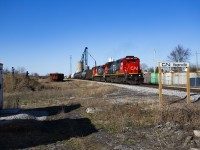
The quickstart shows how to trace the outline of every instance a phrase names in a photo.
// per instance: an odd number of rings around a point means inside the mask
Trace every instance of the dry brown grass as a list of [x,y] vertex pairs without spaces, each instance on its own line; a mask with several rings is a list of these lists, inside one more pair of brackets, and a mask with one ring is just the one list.
[[176,103],[171,105],[165,106],[157,112],[157,122],[165,122],[163,123],[170,122],[176,122],[183,126],[184,127],[185,125],[190,128],[199,128],[200,124],[200,109],[199,104],[193,104],[188,105],[184,103]]
[[42,84],[38,82],[36,78],[26,78],[22,75],[18,74],[16,74],[13,76],[10,74],[4,74],[4,108],[16,108],[20,107],[20,103],[19,105],[20,100],[25,99],[26,99],[28,95],[32,95],[30,94],[35,92],[33,91],[40,91],[43,89],[45,89],[45,86]]
[[4,74],[4,92],[9,93],[17,92],[32,91],[36,91],[40,90],[44,88],[44,86],[38,82],[36,78],[27,78],[24,76],[20,74],[15,74],[14,76],[10,74]]
[[20,82],[16,82],[19,83],[14,86],[16,87],[22,87],[20,88],[16,88],[12,89],[10,85],[10,78],[8,75],[8,79],[4,80],[5,81],[4,102],[4,108],[16,108],[16,106],[23,108],[43,107],[47,106],[60,105],[67,104],[73,101],[74,102],[78,102],[85,98],[86,99],[89,97],[101,97],[107,93],[113,92],[113,91],[118,89],[110,86],[98,86],[95,82],[87,83],[89,82],[79,81],[74,81],[56,82],[52,82],[51,83],[49,79],[39,79],[41,80],[30,79],[32,83],[33,82],[36,83],[34,89],[38,87],[43,87],[39,89],[41,90],[31,90],[26,88],[30,86],[28,83],[26,86],[20,86],[22,82],[23,83],[26,83],[27,78],[18,78],[22,81]]
[[[99,112],[92,114],[87,114],[86,116],[90,118],[95,125],[99,128],[103,128],[108,130],[110,132],[122,132],[128,128],[153,126],[159,124],[159,123],[176,122],[180,124],[180,126],[190,129],[199,129],[200,123],[200,109],[199,104],[192,104],[188,105],[184,103],[180,103],[169,105],[164,106],[161,110],[158,104],[153,104],[148,102],[144,102],[136,103],[138,102],[123,104],[113,104],[107,101],[103,102],[103,100],[101,104],[100,101],[98,105],[96,102],[96,106],[106,108],[108,108],[104,111]],[[95,106],[94,104],[90,106]]]
[[[113,104],[109,97],[104,97],[107,93],[120,92],[119,88],[116,87],[99,84],[95,82],[89,82],[74,80],[70,80],[62,82],[52,82],[48,79],[32,79],[34,83],[39,83],[37,84],[32,84],[43,88],[37,90],[33,90],[25,88],[22,90],[18,90],[18,88],[12,89],[11,87],[10,77],[7,77],[5,86],[6,86],[4,94],[4,108],[12,108],[17,107],[25,109],[30,108],[37,108],[53,106],[69,106],[74,103],[76,104],[80,104],[81,107],[77,109],[75,113],[79,113],[79,116],[83,118],[88,118],[97,129],[104,129],[110,133],[123,132],[128,129],[139,127],[143,128],[147,127],[152,126],[161,122],[163,123],[170,122],[179,122],[183,126],[188,123],[190,128],[199,128],[200,124],[200,107],[193,104],[189,106],[179,103],[172,104],[165,106],[160,110],[157,104],[151,102],[143,101],[138,102],[134,101],[133,103]],[[91,135],[86,137],[74,137],[65,141],[64,144],[71,149],[94,149],[103,148],[102,145],[98,145]],[[103,109],[103,111],[98,112],[91,114],[86,114],[85,110],[89,107],[99,107]],[[65,119],[68,117],[63,108],[59,114],[49,119],[56,120],[61,119]],[[17,85],[14,87],[20,87],[21,83],[19,81],[20,78],[16,80]],[[21,77],[22,83],[26,83],[25,79]],[[39,148],[43,149],[43,146],[39,147]],[[55,136],[57,131],[55,130]],[[36,130],[35,132],[40,132]]]
[[89,116],[93,122],[98,128],[102,128],[106,129],[110,132],[122,132],[127,129],[129,128],[138,127],[145,127],[154,124],[155,118],[155,110],[152,109],[144,110],[144,106],[145,105],[136,103],[116,104],[108,104],[107,102],[107,110],[105,111],[93,114],[89,114]]
[[73,138],[66,142],[65,143],[66,146],[70,148],[68,149],[79,150],[108,150],[108,147],[107,146],[102,144],[98,141],[95,141],[93,137],[92,136],[88,136],[88,137]]
[[[88,82],[76,80],[70,80],[63,82],[52,82],[48,79],[30,79],[28,84],[27,79],[21,76],[15,76],[15,87],[13,91],[11,83],[12,77],[11,75],[4,76],[5,80],[4,103],[4,108],[34,108],[51,106],[58,105],[66,105],[70,103],[80,103],[84,109],[91,107],[102,107],[106,110],[95,114],[87,115],[92,119],[95,124],[106,128],[111,131],[121,131],[125,128],[129,126],[143,126],[155,124],[161,122],[168,122],[175,121],[184,124],[190,123],[194,128],[200,125],[200,121],[199,117],[200,111],[199,107],[194,104],[187,106],[182,103],[178,103],[165,106],[163,109],[159,109],[158,105],[146,102],[139,102],[123,104],[115,104],[111,103],[108,99],[104,99],[103,96],[109,93],[116,92],[120,90],[115,87],[110,86],[100,85],[95,82]],[[26,88],[32,86],[36,90],[31,90],[31,88]],[[36,89],[40,86],[40,90]],[[22,87],[21,89],[18,87]]]

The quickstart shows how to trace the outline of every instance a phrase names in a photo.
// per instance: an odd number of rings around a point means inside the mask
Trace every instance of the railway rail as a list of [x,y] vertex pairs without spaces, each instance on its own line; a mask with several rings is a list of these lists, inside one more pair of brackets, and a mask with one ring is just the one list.
[[[162,85],[162,88],[165,89],[175,90],[182,91],[186,91],[186,86],[170,86]],[[138,86],[147,87],[154,88],[158,88],[159,86],[160,85],[148,84],[142,84],[140,85],[135,85]],[[191,87],[190,90],[191,92],[196,93],[200,93],[200,87]]]

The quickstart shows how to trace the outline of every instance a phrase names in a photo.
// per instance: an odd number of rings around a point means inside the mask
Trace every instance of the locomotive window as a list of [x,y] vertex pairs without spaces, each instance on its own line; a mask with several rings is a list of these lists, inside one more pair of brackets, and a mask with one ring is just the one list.
[[135,62],[137,60],[134,59],[131,61]]

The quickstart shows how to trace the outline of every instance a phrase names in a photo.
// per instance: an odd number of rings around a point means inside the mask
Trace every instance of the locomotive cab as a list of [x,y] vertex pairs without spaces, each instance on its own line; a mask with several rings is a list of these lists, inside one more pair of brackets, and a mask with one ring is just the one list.
[[136,57],[132,56],[131,58],[131,56],[127,56],[126,58],[127,62],[126,64],[127,70],[126,69],[127,73],[131,74],[140,73],[141,72],[140,69],[140,60]]
[[131,84],[138,84],[143,83],[144,78],[143,78],[140,67],[140,59],[136,57],[132,56],[127,56],[123,59],[123,63],[121,63],[121,68],[120,66],[121,70],[123,67],[123,71],[125,75],[126,81],[127,82]]

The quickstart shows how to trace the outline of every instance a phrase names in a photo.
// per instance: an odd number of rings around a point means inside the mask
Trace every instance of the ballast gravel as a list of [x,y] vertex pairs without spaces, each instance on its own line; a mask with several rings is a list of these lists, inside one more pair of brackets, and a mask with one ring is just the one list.
[[[97,82],[101,84],[111,85],[119,87],[128,89],[134,91],[141,93],[142,92],[144,94],[150,95],[151,94],[159,94],[159,90],[155,88],[147,87],[138,86],[134,85],[116,84],[110,83],[107,83]],[[182,98],[180,99],[185,99],[187,96],[186,92],[181,91],[177,90],[163,89],[162,88],[162,93],[163,95],[172,96],[176,96]],[[195,102],[200,101],[200,94],[194,93],[190,93],[190,98],[191,102]]]

